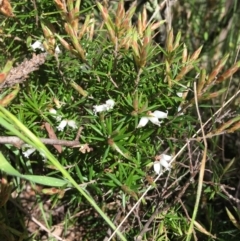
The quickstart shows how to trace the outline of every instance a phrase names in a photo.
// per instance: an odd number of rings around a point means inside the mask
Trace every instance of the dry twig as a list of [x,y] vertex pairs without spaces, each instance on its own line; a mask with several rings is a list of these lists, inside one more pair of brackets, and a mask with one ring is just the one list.
[[[73,147],[77,145],[80,145],[80,142],[77,140],[72,141],[64,140],[52,139],[44,138],[40,138],[41,142],[45,144],[52,145],[57,145]],[[19,138],[14,136],[0,136],[0,144],[11,144],[19,148],[21,148],[22,145],[26,143]]]
[[29,74],[38,69],[39,69],[40,65],[44,64],[46,60],[47,56],[47,53],[43,53],[36,55],[35,53],[33,56],[30,60],[27,59],[25,60],[20,64],[12,69],[11,70],[7,76],[6,80],[5,81],[1,86],[0,84],[0,91],[5,88],[14,86],[15,85],[23,82],[28,78]]

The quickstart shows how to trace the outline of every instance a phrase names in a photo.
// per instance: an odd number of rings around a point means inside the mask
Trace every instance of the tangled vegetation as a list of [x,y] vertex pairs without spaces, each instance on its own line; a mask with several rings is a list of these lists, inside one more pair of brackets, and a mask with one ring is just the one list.
[[239,105],[239,15],[240,4],[237,0],[196,1],[179,1],[161,0],[143,1],[42,0],[0,1],[1,22],[0,27],[1,68],[0,79],[0,160],[1,179],[0,194],[0,240],[210,240],[239,240],[240,235],[239,210],[240,197],[239,164],[239,130],[240,126]]

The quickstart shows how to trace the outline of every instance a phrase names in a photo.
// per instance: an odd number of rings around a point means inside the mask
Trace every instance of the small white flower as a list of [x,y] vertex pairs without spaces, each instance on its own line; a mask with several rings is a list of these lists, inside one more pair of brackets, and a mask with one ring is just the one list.
[[182,109],[181,105],[180,107],[179,105],[178,110],[179,115],[184,115],[184,113],[179,111],[183,110]]
[[164,167],[166,170],[170,170],[171,166],[170,162],[172,158],[173,157],[165,154],[162,154],[160,157],[160,161],[155,161],[153,165],[153,166],[155,173],[159,175],[161,173],[162,173]]
[[67,124],[68,124],[68,126],[74,129],[77,129],[77,126],[75,121],[73,120],[69,120]]
[[49,111],[51,114],[55,114],[56,116],[57,112],[54,108],[50,108]]
[[78,128],[75,121],[73,120],[68,120],[66,119],[62,120],[62,116],[58,115],[57,116],[57,112],[54,108],[50,108],[49,111],[52,115],[53,113],[53,116],[56,120],[57,122],[61,122],[60,123],[57,128],[58,131],[63,131],[64,129],[67,125],[72,128],[74,129]]
[[109,110],[113,108],[115,104],[114,100],[110,99],[106,101],[106,104],[108,108],[107,110]]
[[183,94],[183,92],[177,92],[177,96],[181,98],[182,98]]
[[60,131],[63,131],[66,126],[68,122],[67,120],[62,120],[57,128],[59,132]]
[[[40,49],[41,51],[46,52],[45,48],[44,47],[44,46],[40,40],[35,41],[32,45],[30,45],[33,50],[35,51],[36,49]],[[60,49],[58,45],[57,45],[55,49],[55,54],[61,54],[62,51]]]
[[106,101],[105,104],[99,105],[97,105],[93,106],[93,110],[94,114],[98,113],[99,112],[107,111],[111,110],[114,106],[115,104],[114,100],[110,99]]
[[107,106],[106,104],[102,104],[104,105],[100,105],[96,106],[98,105],[93,106],[93,111],[96,115],[97,112],[101,112],[106,111],[108,107]]
[[23,154],[26,158],[30,158],[29,157],[32,153],[36,151],[36,149],[34,148],[29,148],[31,149],[27,149],[27,150],[23,152]]
[[64,129],[67,125],[72,128],[75,129],[77,128],[76,122],[73,120],[62,120],[57,128],[59,132],[60,131],[63,131]]
[[[29,149],[27,149],[27,150],[23,152],[23,154],[26,158],[30,158],[29,157],[32,153],[36,151],[36,148],[30,147],[30,145],[26,144],[23,145],[24,148],[29,147]],[[43,161],[47,161],[47,159],[45,155],[45,153],[44,155],[41,151],[40,154],[43,158]]]
[[52,115],[53,113],[53,117],[58,121],[56,122],[60,122],[62,118],[62,116],[58,115],[57,116],[57,112],[54,108],[50,108],[49,111]]
[[57,55],[62,53],[62,52],[59,47],[58,44],[55,49],[55,54],[57,54]]
[[166,170],[169,170],[171,167],[170,160],[171,162],[172,156],[164,154],[161,155],[160,163],[162,166],[166,168]]
[[152,113],[153,112],[148,112],[148,116],[147,116],[141,118],[139,123],[137,127],[138,128],[144,127],[149,121],[149,120],[154,124],[160,126],[161,122],[158,120],[161,119],[167,118],[168,114],[168,112],[157,111],[157,110]]
[[162,168],[159,161],[155,161],[153,165],[153,166],[155,173],[159,175],[162,171]]
[[43,44],[42,45],[41,41],[38,40],[36,41],[31,45],[30,45],[33,50],[35,51],[36,49],[40,49],[41,51],[45,51]]

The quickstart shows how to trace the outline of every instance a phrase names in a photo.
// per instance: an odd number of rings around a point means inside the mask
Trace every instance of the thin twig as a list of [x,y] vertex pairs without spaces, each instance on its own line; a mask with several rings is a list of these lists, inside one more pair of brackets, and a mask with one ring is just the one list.
[[36,26],[39,27],[39,17],[37,8],[36,1],[35,0],[31,0],[33,4],[34,9],[36,12],[36,18],[35,16],[36,20]]
[[221,190],[225,193],[230,200],[232,200],[237,203],[240,203],[240,200],[239,199],[234,197],[229,193],[226,191],[225,186],[226,185],[220,185]]
[[77,133],[75,140],[76,141],[78,141],[81,136],[81,135],[83,128],[84,127],[80,126]]
[[[57,145],[68,146],[72,147],[78,145],[80,145],[80,142],[77,140],[72,141],[64,140],[52,139],[44,138],[40,138],[41,142],[48,145]],[[19,148],[24,144],[25,144],[25,142],[19,138],[15,136],[0,136],[0,144],[11,144]]]
[[194,82],[194,93],[195,103],[199,121],[200,122],[201,130],[203,137],[204,147],[204,151],[202,160],[201,165],[199,176],[198,186],[197,190],[197,194],[193,212],[187,235],[187,241],[190,241],[193,231],[193,228],[197,213],[199,207],[200,199],[202,191],[203,181],[205,169],[205,166],[207,158],[207,142],[201,116],[198,105],[198,98],[197,91],[196,82]]

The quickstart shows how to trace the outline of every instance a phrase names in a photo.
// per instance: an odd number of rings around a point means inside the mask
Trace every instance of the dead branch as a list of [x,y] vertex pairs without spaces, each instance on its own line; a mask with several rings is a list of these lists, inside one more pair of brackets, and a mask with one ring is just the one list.
[[[64,140],[52,139],[44,138],[40,138],[40,139],[44,144],[51,145],[59,145],[73,147],[81,144],[80,143],[80,142],[76,140],[72,141]],[[19,138],[15,136],[0,136],[0,144],[11,144],[19,148],[24,144],[26,143]]]
[[26,59],[20,64],[16,67],[12,68],[8,75],[7,76],[5,82],[1,85],[0,86],[0,90],[5,88],[14,86],[15,85],[23,82],[27,79],[29,74],[39,69],[40,65],[44,64],[46,60],[47,54],[48,53],[43,53],[36,55],[35,53],[32,58],[28,60],[29,59]]

